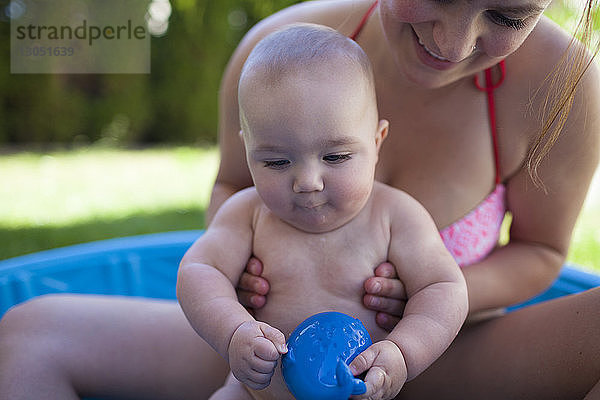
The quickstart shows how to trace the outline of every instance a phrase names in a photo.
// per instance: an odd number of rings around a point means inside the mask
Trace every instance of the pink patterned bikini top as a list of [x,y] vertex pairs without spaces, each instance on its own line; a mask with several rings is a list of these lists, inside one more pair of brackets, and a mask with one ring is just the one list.
[[[445,245],[460,266],[463,267],[483,260],[497,245],[500,234],[500,230],[506,211],[505,186],[501,181],[495,113],[494,90],[502,84],[505,76],[505,65],[503,60],[498,65],[502,74],[498,82],[493,83],[492,68],[485,70],[485,86],[480,86],[477,75],[475,78],[475,84],[478,89],[487,93],[488,112],[494,153],[495,167],[495,189],[480,203],[472,210],[460,219],[439,231]],[[377,5],[378,1],[375,1],[364,16],[350,38],[356,40],[360,32]]]

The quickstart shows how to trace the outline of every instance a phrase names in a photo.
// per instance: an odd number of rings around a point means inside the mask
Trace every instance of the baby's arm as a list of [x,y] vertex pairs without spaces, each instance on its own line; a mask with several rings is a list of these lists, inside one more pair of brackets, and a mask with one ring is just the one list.
[[352,371],[359,374],[369,369],[366,377],[367,391],[364,395],[373,398],[393,398],[405,383],[419,375],[443,353],[455,338],[465,319],[468,311],[467,288],[461,271],[441,240],[437,229],[430,216],[418,202],[402,192],[396,192],[394,196],[396,206],[390,210],[391,236],[388,260],[396,267],[399,278],[405,286],[408,299],[403,317],[386,339],[375,344],[358,356],[352,364]]
[[284,334],[264,323],[256,321],[238,301],[234,288],[251,254],[253,240],[252,219],[259,200],[252,187],[233,196],[222,206],[208,229],[192,246],[182,259],[178,273],[177,292],[178,299],[185,314],[194,329],[205,340],[222,356],[229,361],[230,366],[237,379],[255,389],[261,389],[268,385],[280,353],[286,353]]

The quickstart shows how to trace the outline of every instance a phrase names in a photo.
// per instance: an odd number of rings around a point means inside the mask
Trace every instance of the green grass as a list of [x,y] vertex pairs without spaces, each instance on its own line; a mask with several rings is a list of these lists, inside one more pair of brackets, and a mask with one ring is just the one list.
[[177,230],[198,229],[202,227],[204,222],[204,208],[193,208],[170,210],[165,210],[161,212],[134,212],[127,216],[119,217],[91,218],[70,224],[38,226],[15,228],[0,227],[0,240],[2,244],[0,251],[0,259],[23,254],[90,241],[158,232]]
[[[198,229],[204,227],[204,211],[207,205],[218,164],[218,153],[216,149],[168,148],[163,149],[127,150],[88,148],[69,152],[35,153],[20,153],[0,156],[0,259],[56,247],[102,239],[148,233],[186,229]],[[568,260],[600,272],[600,177],[597,176],[575,231]]]
[[592,188],[593,192],[588,196],[588,201],[583,210],[578,220],[572,239],[570,250],[568,256],[568,260],[572,262],[580,265],[584,268],[600,272],[600,173],[597,173],[596,179]]
[[215,148],[203,149],[179,148],[130,151],[90,148],[71,152],[37,153],[19,153],[0,157],[0,259],[35,251],[106,238],[185,229],[198,229],[204,227],[204,211],[207,206],[218,163],[218,154]]

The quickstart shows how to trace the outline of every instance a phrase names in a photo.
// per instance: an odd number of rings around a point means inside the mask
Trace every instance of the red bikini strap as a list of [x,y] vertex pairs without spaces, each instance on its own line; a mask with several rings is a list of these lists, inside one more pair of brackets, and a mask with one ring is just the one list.
[[[486,84],[484,88],[479,84],[478,75],[475,76],[475,84],[478,89],[486,92],[488,101],[488,110],[492,134],[494,155],[496,172],[496,176],[495,180],[496,184],[501,182],[499,155],[497,139],[497,135],[495,109],[495,105],[493,91],[503,83],[505,76],[505,63],[503,59],[498,65],[499,65],[501,72],[501,76],[498,82],[494,84],[492,77],[492,67],[485,70],[485,76]],[[369,8],[362,18],[359,24],[352,34],[348,37],[353,40],[356,40],[362,29],[378,4],[378,0],[376,0]]]
[[485,70],[485,80],[486,84],[484,88],[479,84],[478,75],[475,76],[475,84],[478,89],[486,92],[487,96],[488,110],[490,121],[490,127],[492,134],[494,155],[496,172],[495,183],[497,184],[501,182],[500,168],[496,121],[494,95],[494,90],[500,86],[504,80],[506,72],[505,69],[505,63],[503,59],[499,64],[501,76],[497,83],[494,84],[492,76],[492,67]]
[[376,0],[370,7],[362,18],[359,24],[353,33],[350,35],[350,39],[356,41],[356,40],[362,29],[368,20],[378,3],[378,1]]

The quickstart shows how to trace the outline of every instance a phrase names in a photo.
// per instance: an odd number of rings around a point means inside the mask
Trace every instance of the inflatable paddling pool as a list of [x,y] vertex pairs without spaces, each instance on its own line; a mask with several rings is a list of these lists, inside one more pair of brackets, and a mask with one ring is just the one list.
[[[129,237],[93,242],[49,250],[0,261],[0,317],[12,306],[37,296],[53,293],[68,293],[122,295],[175,300],[175,286],[179,262],[185,252],[202,233],[201,229],[193,231],[179,231]],[[558,278],[548,290],[529,301],[511,308],[512,309],[589,289],[600,285],[600,276],[587,273],[570,266],[564,266]]]
[[[14,305],[36,296],[53,293],[77,293],[134,296],[154,298],[175,299],[175,287],[178,265],[181,258],[190,245],[203,233],[200,229],[191,231],[179,231],[112,239],[64,247],[17,257],[0,261],[0,317]],[[589,289],[600,285],[600,276],[584,272],[571,266],[564,266],[559,277],[548,290],[528,302],[511,308],[512,309]]]

